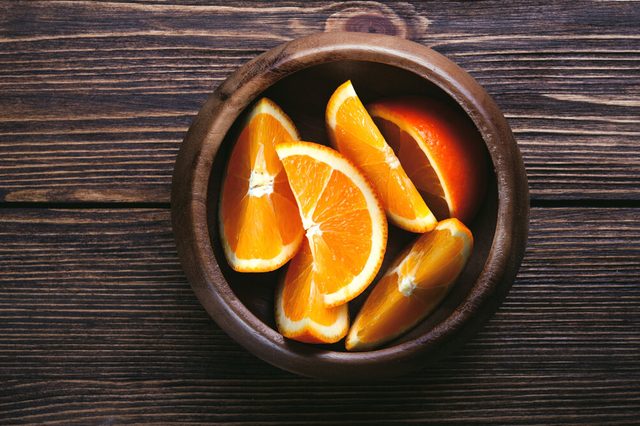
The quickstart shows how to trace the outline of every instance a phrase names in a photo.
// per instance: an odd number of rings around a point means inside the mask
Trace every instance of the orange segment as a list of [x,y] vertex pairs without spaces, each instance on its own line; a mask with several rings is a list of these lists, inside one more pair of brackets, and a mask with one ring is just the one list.
[[356,351],[368,350],[383,345],[412,328],[434,310],[448,292],[451,285],[456,279],[466,264],[472,251],[473,239],[471,232],[458,219],[446,219],[438,224],[432,232],[423,235],[404,253],[399,256],[383,277],[376,285],[368,297],[349,332],[346,342],[346,349]]
[[379,269],[386,247],[387,225],[383,210],[372,188],[357,168],[335,150],[317,144],[305,142],[291,142],[277,145],[276,150],[281,160],[297,203],[313,261],[312,280],[322,294],[324,303],[328,307],[334,307],[345,303],[359,295],[371,282]]
[[228,260],[233,269],[243,272],[263,272],[275,270],[291,259],[301,244],[303,237],[303,230],[296,204],[281,163],[275,151],[275,144],[299,139],[298,133],[290,120],[275,103],[263,97],[254,107],[249,114],[231,154],[222,188],[219,212],[220,231],[223,249]]
[[331,308],[325,307],[322,293],[314,278],[314,259],[309,245],[303,244],[300,250],[290,263],[283,281],[278,288],[276,296],[276,324],[281,334],[288,338],[307,343],[333,343],[342,339],[348,331],[349,321],[348,309],[346,304]]
[[413,97],[402,97],[373,103],[367,108],[387,141],[394,150],[406,172],[438,218],[456,217],[468,224],[472,220],[484,196],[487,170],[485,149],[480,135],[470,119],[444,102],[433,99]]
[[371,182],[381,199],[386,212],[390,220],[401,228],[414,232],[425,232],[431,230],[437,224],[436,219],[407,175],[398,159],[374,123],[358,97],[350,81],[346,81],[334,92],[327,106],[326,117],[328,131],[332,144],[344,155],[356,164]]

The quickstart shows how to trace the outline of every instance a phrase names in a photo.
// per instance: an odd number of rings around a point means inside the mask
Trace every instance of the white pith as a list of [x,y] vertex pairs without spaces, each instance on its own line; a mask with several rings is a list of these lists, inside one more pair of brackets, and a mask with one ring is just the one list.
[[289,319],[284,313],[285,311],[282,298],[282,288],[277,292],[276,301],[277,305],[276,314],[276,322],[279,330],[286,330],[286,337],[293,338],[308,332],[318,338],[322,337],[320,340],[330,343],[340,340],[345,335],[349,325],[348,306],[345,304],[336,308],[341,310],[338,313],[336,322],[330,325],[323,325],[313,320],[308,316],[296,321]]
[[224,237],[222,241],[223,248],[229,262],[234,270],[241,272],[251,272],[255,271],[260,272],[265,272],[277,269],[286,263],[294,254],[300,246],[300,240],[297,239],[286,245],[282,246],[281,251],[275,257],[269,258],[239,258],[231,248]]
[[404,229],[413,232],[423,233],[431,230],[437,225],[437,220],[430,210],[427,215],[419,217],[413,219],[409,219],[405,217],[397,215],[391,212],[387,211],[387,215],[391,222]]
[[249,124],[258,114],[268,114],[274,117],[285,129],[290,135],[292,140],[300,140],[300,136],[296,128],[290,118],[273,102],[266,98],[262,98],[255,106],[247,117],[245,126]]
[[327,123],[331,129],[335,129],[337,122],[337,112],[339,108],[344,102],[347,99],[351,97],[358,97],[354,89],[352,84],[348,84],[345,89],[342,90],[338,93],[333,95],[330,104],[335,108],[327,109],[326,119]]
[[416,287],[415,277],[412,275],[405,275],[400,278],[398,285],[398,289],[400,293],[407,297],[411,296]]

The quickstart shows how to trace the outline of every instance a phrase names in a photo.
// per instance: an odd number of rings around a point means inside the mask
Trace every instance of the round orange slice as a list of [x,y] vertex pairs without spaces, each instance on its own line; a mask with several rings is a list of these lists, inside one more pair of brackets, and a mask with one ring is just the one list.
[[303,244],[299,252],[290,262],[284,279],[279,286],[276,293],[275,310],[276,325],[281,334],[286,337],[295,340],[308,343],[334,343],[342,339],[348,331],[349,323],[348,305],[346,304],[330,308],[324,305],[324,296],[315,280],[314,259],[309,244]]
[[416,325],[433,311],[445,296],[467,262],[472,251],[473,238],[471,233],[462,222],[456,219],[446,219],[438,224],[432,232],[423,235],[406,251],[398,257],[386,273],[375,286],[362,307],[346,339],[346,349],[353,351],[362,351],[376,348],[399,336]]
[[233,269],[242,272],[263,272],[275,270],[291,259],[300,247],[304,234],[297,207],[281,163],[275,151],[275,144],[299,139],[298,132],[288,116],[274,103],[264,97],[251,110],[230,156],[222,188],[219,215],[220,232],[223,249],[229,263]]
[[[322,294],[324,306],[334,307],[345,303],[359,295],[372,281],[380,267],[386,248],[387,224],[382,207],[369,183],[356,167],[335,150],[318,144],[305,142],[278,143],[276,150],[286,172],[290,186],[295,197],[313,261],[310,279]],[[292,308],[300,303],[308,303],[304,297],[301,301],[294,297],[283,300],[285,309]],[[290,269],[285,280],[285,287],[295,279]]]
[[387,143],[358,97],[350,81],[346,81],[334,92],[329,101],[326,110],[326,123],[331,142],[338,150],[360,168],[370,181],[381,199],[385,210],[391,222],[404,229],[414,232],[425,232],[434,228],[437,222],[434,216],[410,179],[392,149]]
[[443,101],[429,98],[411,97],[402,97],[371,103],[367,108],[378,127],[397,155],[401,164],[438,219],[455,217],[468,224],[473,218],[485,194],[487,169],[485,148],[479,133],[469,118]]

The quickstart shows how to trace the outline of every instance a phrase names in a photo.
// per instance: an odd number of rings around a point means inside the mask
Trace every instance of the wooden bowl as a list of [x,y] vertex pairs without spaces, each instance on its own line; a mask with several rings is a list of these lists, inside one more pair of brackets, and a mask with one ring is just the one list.
[[[358,33],[323,33],[292,41],[264,53],[238,69],[210,96],[190,128],[181,147],[174,170],[172,192],[172,217],[178,252],[184,269],[197,297],[219,326],[244,347],[262,359],[283,369],[307,376],[345,380],[373,379],[397,375],[423,366],[453,349],[478,329],[495,311],[507,293],[514,279],[525,249],[529,210],[528,187],[522,159],[509,127],[497,105],[474,79],[448,59],[428,48],[406,40],[388,36]],[[238,132],[238,118],[260,97],[267,96],[280,105],[296,123],[304,140],[326,143],[324,109],[333,89],[350,78],[364,102],[385,96],[420,94],[439,97],[458,105],[474,122],[485,143],[491,169],[487,196],[471,228],[476,242],[471,260],[449,294],[435,312],[411,332],[379,350],[356,353],[345,352],[343,344],[317,346],[286,340],[275,330],[273,309],[274,287],[279,272],[260,274],[242,274],[231,270],[226,261],[220,243],[217,220],[218,201],[225,165]],[[410,242],[411,235],[391,228],[387,261],[404,245]]]

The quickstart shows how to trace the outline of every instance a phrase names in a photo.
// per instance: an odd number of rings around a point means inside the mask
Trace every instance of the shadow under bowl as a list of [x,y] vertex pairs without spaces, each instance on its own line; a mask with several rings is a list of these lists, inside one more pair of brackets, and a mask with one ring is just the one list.
[[[447,58],[421,45],[396,37],[357,33],[323,33],[292,41],[266,52],[238,69],[210,96],[190,128],[181,147],[174,171],[172,189],[172,219],[178,251],[184,270],[200,302],[223,330],[252,353],[276,366],[302,375],[328,379],[355,380],[389,377],[420,368],[457,347],[474,333],[495,311],[506,295],[515,277],[524,253],[528,228],[529,199],[527,182],[522,159],[509,127],[497,105],[474,79]],[[470,227],[476,242],[471,259],[445,299],[429,317],[411,331],[379,350],[351,353],[345,351],[342,343],[331,345],[309,345],[285,339],[275,330],[273,308],[275,287],[280,271],[260,274],[244,274],[233,271],[226,262],[220,242],[217,209],[224,171],[244,114],[264,95],[276,102],[292,118],[304,140],[327,144],[324,117],[325,107],[334,89],[349,78],[364,103],[384,97],[406,95],[421,95],[438,98],[455,106],[474,123],[486,147],[489,176],[486,197]],[[390,226],[388,250],[381,271],[416,236]],[[366,296],[366,292],[350,305],[353,315]]]

